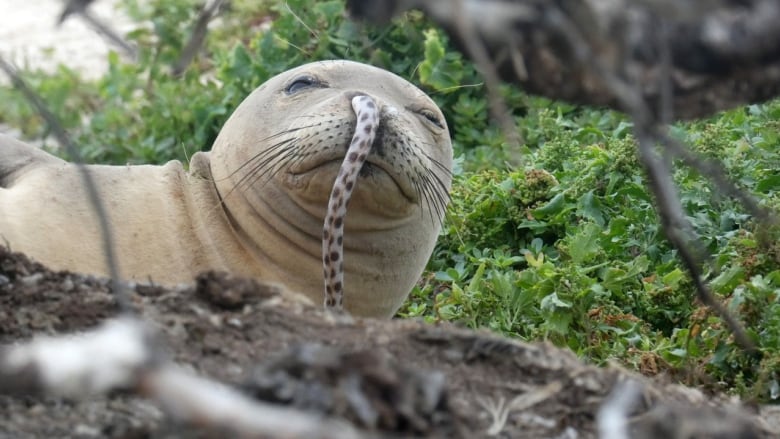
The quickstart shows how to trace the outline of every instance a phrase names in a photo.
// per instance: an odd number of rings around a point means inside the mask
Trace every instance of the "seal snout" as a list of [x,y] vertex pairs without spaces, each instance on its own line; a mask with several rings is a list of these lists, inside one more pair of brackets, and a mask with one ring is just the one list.
[[[346,99],[347,105],[352,106],[353,99],[357,97],[362,97],[376,105],[376,115],[378,119],[376,128],[377,132],[370,149],[372,153],[380,156],[384,156],[385,152],[383,148],[384,131],[388,128],[386,125],[386,119],[398,113],[398,108],[388,104],[366,92],[353,90],[343,93]],[[349,142],[345,146],[345,150],[349,148]]]

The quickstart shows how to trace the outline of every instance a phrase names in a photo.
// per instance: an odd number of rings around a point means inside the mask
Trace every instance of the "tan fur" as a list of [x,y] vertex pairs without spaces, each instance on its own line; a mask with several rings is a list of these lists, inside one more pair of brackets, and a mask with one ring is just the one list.
[[[273,77],[249,96],[227,121],[210,152],[194,154],[187,173],[178,161],[161,166],[89,166],[108,211],[117,246],[121,273],[124,278],[168,284],[188,282],[201,271],[215,269],[281,283],[322,303],[322,231],[328,197],[356,121],[349,99],[357,93],[369,95],[383,108],[383,144],[376,146],[368,161],[374,165],[359,178],[347,214],[344,240],[345,308],[356,315],[392,316],[421,274],[439,231],[440,209],[415,194],[409,179],[432,168],[447,191],[450,183],[451,149],[448,131],[431,125],[419,112],[422,107],[444,120],[435,104],[419,90],[391,73],[357,63],[335,61],[309,64]],[[75,166],[45,154],[5,136],[0,136],[0,240],[53,268],[106,275],[99,226]],[[287,138],[273,173],[257,176],[251,172],[260,169],[258,155],[280,141]],[[287,94],[286,87],[302,75],[316,77],[323,85]]]

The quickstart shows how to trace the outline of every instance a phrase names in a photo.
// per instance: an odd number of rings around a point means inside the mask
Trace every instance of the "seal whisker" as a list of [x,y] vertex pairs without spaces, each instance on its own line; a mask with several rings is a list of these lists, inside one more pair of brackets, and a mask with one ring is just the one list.
[[433,182],[436,183],[436,188],[435,192],[444,206],[448,204],[450,200],[449,190],[447,186],[441,178],[437,173],[430,169],[426,169],[426,173],[431,177]]
[[[416,180],[411,180],[413,188],[414,188],[417,198],[417,199],[422,201],[424,197],[422,193],[421,187],[420,183]],[[420,209],[420,214],[422,219],[424,213],[423,209]]]
[[[309,128],[314,125],[307,126],[297,127],[287,129],[267,137],[259,140],[257,144],[261,144],[275,138],[293,133],[297,131]],[[270,151],[264,150],[246,160],[243,164],[239,166],[227,176],[222,179],[230,178],[247,166],[253,161]],[[269,150],[280,147],[287,143],[296,139],[295,137],[291,137],[268,147]]]
[[292,142],[295,139],[287,139],[254,156],[242,164],[241,166],[231,173],[231,176],[244,169],[248,166],[251,166],[247,172],[235,183],[235,187],[237,188],[244,185],[246,181],[252,178],[257,172],[259,170],[264,168],[277,157],[284,157],[285,152],[289,149],[288,144]]
[[431,186],[431,190],[433,194],[436,207],[436,211],[439,221],[443,221],[442,220],[446,211],[446,207],[450,200],[448,189],[438,174],[429,169],[426,169],[426,179]]
[[258,153],[251,157],[235,169],[228,174],[226,178],[230,178],[234,176],[239,172],[257,160],[261,159],[266,156],[276,151],[280,148],[282,148],[289,143],[295,140],[295,138],[290,138],[284,140],[269,147],[265,150]]
[[[272,152],[276,149],[282,147],[288,143],[297,140],[299,137],[290,137],[270,146],[265,150],[263,150],[251,157],[231,172],[226,178],[234,177],[234,175],[253,162]],[[257,144],[262,144],[267,141],[284,135],[288,135],[298,131],[310,128],[315,125],[308,125],[299,127],[289,128],[280,132],[259,140]]]
[[285,165],[291,161],[289,151],[293,148],[287,147],[274,150],[272,154],[265,156],[261,162],[252,167],[252,169],[237,182],[236,187],[243,186],[242,190],[246,190],[254,186],[262,180],[264,184],[272,179],[281,169],[285,168]]
[[439,220],[435,217],[438,216],[438,208],[435,203],[434,198],[432,195],[432,187],[426,177],[422,177],[423,184],[423,188],[425,196],[426,203],[428,207],[428,215],[430,220],[433,225]]
[[[431,191],[435,200],[437,217],[442,221],[446,212],[446,207],[450,200],[448,185],[444,182],[439,174],[429,167],[425,167],[426,177],[425,182],[433,187]],[[417,151],[425,157],[437,168],[445,174],[444,178],[451,180],[452,174],[451,170],[439,161],[434,158],[421,149]]]
[[444,199],[437,191],[436,196],[436,202],[437,206],[436,211],[437,220],[441,223],[446,215],[447,207],[448,200]]
[[434,211],[437,211],[437,207],[434,203],[434,199],[432,194],[433,190],[433,187],[429,180],[429,176],[422,174],[420,176],[421,182],[421,186],[423,193],[423,200],[425,201],[430,218],[433,224],[436,221],[434,217]]
[[[255,163],[249,171],[238,179],[229,190],[222,198],[225,199],[237,190],[245,190],[255,185],[259,178],[267,174],[268,167],[280,169],[285,164],[281,160],[287,157],[285,154],[288,150],[287,143],[296,139],[291,138],[270,147],[267,150],[255,155],[238,168],[244,168],[252,162],[262,159],[261,163]],[[238,171],[234,171],[229,175],[233,175]],[[272,177],[270,175],[266,181]]]
[[452,177],[452,173],[451,169],[425,152],[422,148],[418,148],[419,153],[424,156],[438,168],[445,173],[448,178]]
[[[293,155],[291,155],[290,160],[285,164],[290,168],[295,168],[303,162],[309,158],[312,153],[317,151],[317,143],[309,143],[296,148]],[[302,139],[300,140],[304,140],[308,138],[308,136]]]

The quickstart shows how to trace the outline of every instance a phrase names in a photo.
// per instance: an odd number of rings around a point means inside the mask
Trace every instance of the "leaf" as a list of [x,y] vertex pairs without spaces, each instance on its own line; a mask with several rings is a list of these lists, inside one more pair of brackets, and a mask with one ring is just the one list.
[[532,252],[526,251],[524,255],[525,259],[530,266],[538,269],[543,265],[544,259],[544,253],[539,253],[538,257],[535,257]]
[[551,331],[564,335],[568,333],[568,330],[573,320],[573,316],[569,313],[554,312],[546,318],[545,324],[547,328]]
[[545,318],[544,325],[551,331],[561,334],[566,334],[573,319],[572,313],[568,311],[572,306],[572,304],[564,301],[559,298],[557,293],[553,292],[542,299],[540,306],[544,312]]
[[685,273],[679,268],[675,268],[675,269],[663,276],[662,279],[663,284],[669,286],[673,288],[677,288],[681,280],[685,277]]
[[562,300],[558,297],[557,293],[553,292],[542,299],[540,305],[543,310],[551,311],[560,308],[571,308],[572,304]]
[[562,193],[558,193],[549,201],[544,205],[536,209],[532,210],[532,214],[537,218],[544,218],[555,214],[563,210],[565,203],[565,195]]
[[486,266],[486,265],[483,261],[478,267],[469,284],[467,288],[468,291],[477,291],[481,289]]
[[584,194],[578,201],[578,214],[590,219],[600,226],[604,228],[605,220],[602,211],[603,207],[598,199],[594,195],[592,190]]
[[720,273],[717,277],[713,279],[710,283],[711,288],[718,293],[725,294],[731,293],[740,283],[744,281],[744,270],[741,266],[735,265],[730,267],[725,271]]
[[424,46],[425,59],[420,65],[418,71],[421,82],[438,90],[456,89],[460,84],[460,80],[462,76],[462,65],[459,59],[455,57],[448,57],[439,33],[434,29],[429,29],[424,32],[425,40]]
[[602,232],[602,228],[592,223],[588,223],[575,235],[571,236],[568,243],[569,254],[575,264],[581,264],[589,261],[601,250],[599,238]]
[[669,354],[674,356],[678,358],[686,358],[688,354],[687,350],[683,348],[676,348],[669,351]]
[[765,192],[776,191],[780,190],[780,174],[776,174],[762,179],[757,182],[756,187],[756,191],[761,192]]

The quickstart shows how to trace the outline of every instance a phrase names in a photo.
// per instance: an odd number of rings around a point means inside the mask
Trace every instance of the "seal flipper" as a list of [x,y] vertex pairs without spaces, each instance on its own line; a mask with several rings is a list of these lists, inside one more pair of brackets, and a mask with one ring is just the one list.
[[10,188],[14,181],[21,176],[24,171],[40,165],[65,163],[64,161],[37,148],[33,147],[4,134],[0,134],[0,188]]

